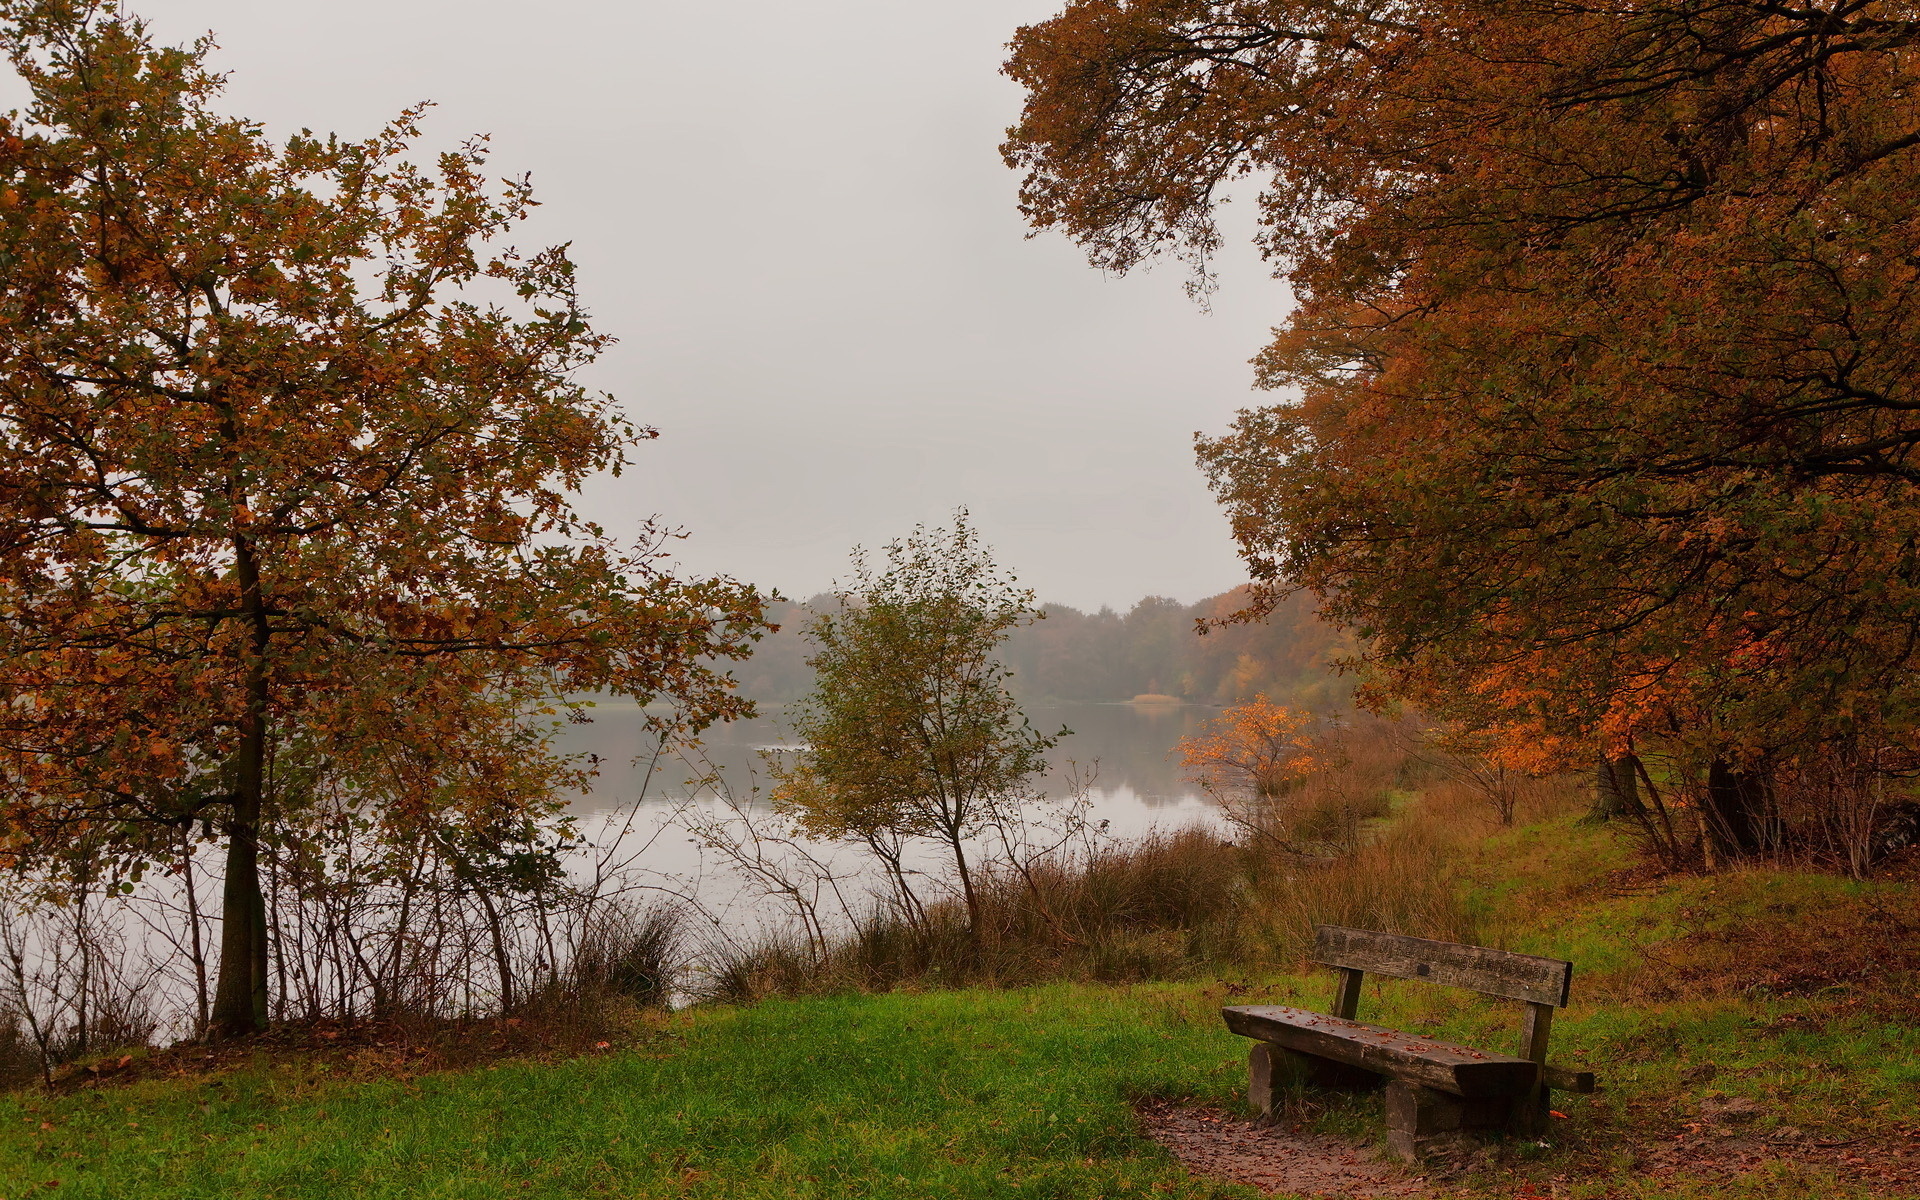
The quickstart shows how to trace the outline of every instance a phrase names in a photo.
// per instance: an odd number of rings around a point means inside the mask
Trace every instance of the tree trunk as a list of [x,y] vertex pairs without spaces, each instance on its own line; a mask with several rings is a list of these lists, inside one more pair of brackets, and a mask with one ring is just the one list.
[[231,1037],[256,1032],[266,1026],[268,978],[266,916],[258,863],[259,798],[240,796],[235,799],[233,820],[229,823],[225,879],[223,888],[220,957],[211,1022],[216,1035]]
[[259,875],[259,833],[265,795],[268,690],[266,655],[270,632],[252,547],[243,539],[236,539],[236,566],[249,633],[245,704],[240,722],[240,743],[235,752],[234,788],[222,906],[221,954],[211,1021],[217,1036],[241,1036],[264,1029],[268,1020],[268,932],[265,903]]
[[962,842],[956,833],[949,841],[956,860],[956,865],[968,914],[968,936],[971,943],[977,944],[980,938],[982,921],[979,899],[972,880]]
[[196,1038],[205,1036],[210,1026],[210,998],[208,986],[206,953],[203,941],[202,920],[197,893],[197,883],[193,869],[194,852],[190,820],[182,836],[182,871],[190,928],[190,944],[195,983],[196,1019],[194,1029]]
[[511,956],[508,949],[501,917],[492,899],[481,883],[471,883],[485,917],[492,951],[500,983],[501,1009],[503,1015],[512,1013],[517,1007]]
[[1769,816],[1771,793],[1770,781],[1764,769],[1738,770],[1722,758],[1715,758],[1709,767],[1702,818],[1703,836],[1709,843],[1709,862],[1722,861],[1751,854],[1763,848]]
[[79,961],[79,981],[75,1001],[74,1050],[75,1054],[85,1054],[89,1047],[91,1001],[93,992],[92,971],[94,963],[93,944],[88,916],[88,900],[91,882],[90,873],[83,864],[79,878],[80,885],[75,899],[74,920],[74,932]]
[[1590,823],[1604,823],[1616,817],[1631,815],[1637,806],[1637,784],[1632,763],[1627,758],[1613,759],[1603,752],[1597,756],[1594,797],[1586,818]]

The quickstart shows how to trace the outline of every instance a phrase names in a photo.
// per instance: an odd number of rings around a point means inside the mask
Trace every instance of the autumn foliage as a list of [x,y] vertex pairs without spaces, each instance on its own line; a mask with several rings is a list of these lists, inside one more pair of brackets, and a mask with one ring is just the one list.
[[[1910,10],[1878,0],[1830,6],[1582,2],[1335,4],[1312,0],[1074,0],[1056,18],[1020,31],[1007,70],[1029,93],[1005,152],[1026,174],[1024,208],[1033,223],[1075,236],[1098,264],[1122,269],[1161,251],[1204,259],[1218,244],[1215,209],[1241,178],[1258,184],[1262,244],[1299,299],[1258,360],[1259,379],[1279,397],[1199,448],[1267,606],[1296,587],[1316,591],[1329,617],[1359,630],[1377,680],[1433,712],[1583,755],[1662,743],[1688,778],[1722,777],[1721,796],[1763,800],[1771,764],[1815,754],[1903,762],[1915,745],[1920,613],[1919,403],[1920,90]],[[1744,826],[1731,817],[1706,832],[1740,851]]]
[[241,1031],[266,1019],[268,932],[256,865],[263,837],[292,838],[323,809],[351,808],[387,832],[429,830],[473,872],[497,871],[486,848],[524,836],[583,772],[549,751],[553,715],[574,695],[599,689],[673,701],[692,725],[744,711],[714,663],[743,654],[760,629],[758,596],[731,581],[680,582],[658,568],[659,529],[610,535],[573,513],[568,492],[651,436],[574,378],[608,342],[590,329],[563,249],[519,253],[503,240],[533,203],[525,180],[492,181],[481,140],[419,165],[412,156],[418,109],[364,142],[301,134],[275,145],[257,125],[215,111],[221,81],[202,62],[208,47],[162,48],[111,5],[25,0],[0,7],[0,42],[33,96],[26,110],[0,117],[0,849],[9,865],[58,863],[98,884],[171,862],[183,828],[228,846],[217,1023]]
[[1202,733],[1182,739],[1177,748],[1189,778],[1211,794],[1242,794],[1266,800],[1276,797],[1314,768],[1313,715],[1278,705],[1259,694],[1252,702],[1227,708]]

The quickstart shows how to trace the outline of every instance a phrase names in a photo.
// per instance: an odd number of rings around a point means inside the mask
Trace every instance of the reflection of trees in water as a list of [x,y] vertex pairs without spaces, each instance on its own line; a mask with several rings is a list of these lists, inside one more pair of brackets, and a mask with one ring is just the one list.
[[1040,707],[1029,711],[1035,725],[1048,731],[1063,723],[1074,732],[1051,755],[1056,768],[1048,780],[1049,795],[1065,795],[1068,786],[1063,767],[1070,760],[1085,766],[1097,763],[1096,787],[1109,793],[1126,788],[1147,804],[1176,801],[1197,791],[1185,781],[1173,747],[1217,711],[1209,706],[1179,705],[1082,704]]
[[[1185,779],[1172,748],[1218,712],[1214,707],[1193,705],[1064,704],[1028,708],[1031,723],[1043,733],[1053,733],[1063,725],[1072,731],[1049,756],[1055,768],[1044,781],[1049,795],[1064,796],[1068,791],[1067,763],[1078,763],[1083,772],[1097,762],[1096,788],[1109,794],[1129,789],[1147,804],[1176,801],[1197,792]],[[568,729],[562,739],[564,750],[597,754],[602,760],[600,777],[584,810],[596,810],[638,796],[641,772],[633,766],[634,757],[651,754],[653,745],[634,708],[608,705],[595,710],[593,723]],[[744,798],[765,775],[760,749],[790,743],[792,735],[771,705],[769,715],[709,730],[701,742],[706,757],[725,774],[736,794]],[[687,795],[683,777],[690,772],[672,764],[662,766],[648,794],[662,797]]]

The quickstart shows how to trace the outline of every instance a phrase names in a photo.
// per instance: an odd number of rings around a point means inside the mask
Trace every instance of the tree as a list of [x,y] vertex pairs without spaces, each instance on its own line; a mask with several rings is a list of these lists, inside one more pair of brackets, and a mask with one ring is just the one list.
[[792,721],[795,734],[808,748],[781,773],[774,800],[812,835],[859,841],[878,855],[899,888],[911,919],[915,902],[904,878],[901,847],[905,838],[932,838],[950,854],[968,914],[970,936],[980,936],[982,909],[966,843],[1023,798],[1022,785],[1045,766],[1044,755],[1058,740],[1035,732],[1006,688],[1009,675],[995,654],[1007,631],[1037,616],[1032,593],[998,570],[962,509],[950,530],[916,527],[913,535],[885,546],[883,567],[876,571],[856,549],[853,583],[838,590],[839,609],[820,612],[806,632],[818,651],[809,661],[816,673],[814,688]]
[[1313,714],[1275,704],[1262,693],[1247,703],[1228,707],[1198,733],[1182,739],[1176,746],[1190,781],[1200,786],[1218,805],[1223,816],[1244,835],[1292,853],[1296,848],[1293,828],[1297,805],[1287,802],[1312,773],[1339,762],[1317,738]]
[[1262,693],[1249,703],[1228,707],[1202,733],[1183,738],[1176,748],[1193,781],[1215,796],[1240,795],[1259,801],[1270,801],[1282,795],[1306,773],[1314,768],[1314,719],[1310,714],[1274,704]]
[[[420,109],[362,143],[302,133],[277,146],[254,124],[213,111],[221,80],[204,67],[209,43],[168,49],[111,4],[13,0],[0,7],[0,39],[33,99],[0,121],[0,798],[0,838],[14,863],[84,854],[95,877],[130,878],[176,849],[182,827],[217,825],[227,850],[215,1026],[232,1034],[267,1020],[268,934],[257,860],[266,833],[297,838],[305,804],[340,783],[380,829],[518,836],[529,820],[548,819],[584,770],[553,755],[543,720],[588,690],[672,700],[691,725],[746,712],[714,663],[743,655],[762,627],[760,597],[730,580],[680,582],[658,568],[659,528],[622,543],[573,513],[568,493],[593,472],[620,470],[645,431],[573,378],[608,342],[589,328],[564,248],[523,255],[497,244],[533,203],[525,180],[489,183],[482,141],[441,155],[430,172],[407,159]],[[491,870],[471,845],[462,852],[473,871]]]
[[1519,739],[1546,734],[1617,757],[1652,739],[1680,747],[1711,847],[1733,854],[1756,848],[1766,823],[1751,819],[1775,763],[1809,753],[1912,762],[1920,620],[1919,425],[1915,179],[1920,117],[1906,9],[1876,0],[1836,8],[1541,1],[1360,6],[1316,0],[1075,0],[1055,19],[1020,31],[1008,69],[1030,92],[1006,154],[1027,173],[1024,208],[1035,225],[1065,229],[1111,268],[1171,249],[1203,261],[1218,243],[1213,211],[1234,179],[1258,176],[1264,246],[1300,300],[1258,361],[1260,382],[1288,394],[1199,448],[1261,593],[1251,617],[1296,587],[1316,591],[1329,618],[1356,628],[1385,687],[1438,715],[1484,715]]

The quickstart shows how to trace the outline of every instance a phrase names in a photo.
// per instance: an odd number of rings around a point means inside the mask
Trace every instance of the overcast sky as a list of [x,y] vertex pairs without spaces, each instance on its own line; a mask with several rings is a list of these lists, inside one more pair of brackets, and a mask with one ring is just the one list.
[[1176,264],[1117,280],[1098,273],[1058,234],[1028,240],[1015,206],[1016,181],[995,150],[1021,99],[997,70],[1015,28],[1050,15],[1061,0],[741,0],[726,5],[649,0],[329,0],[128,0],[167,42],[214,32],[230,110],[264,121],[277,137],[301,126],[363,138],[412,101],[435,100],[427,131],[437,145],[489,132],[500,174],[532,173],[543,207],[522,244],[570,240],[597,328],[621,339],[592,379],[661,433],[626,475],[591,487],[584,509],[616,530],[653,513],[690,531],[677,553],[688,572],[734,575],[803,598],[842,573],[852,544],[875,545],[966,504],[1004,563],[1046,598],[1090,609],[1160,593],[1191,602],[1242,580],[1225,524],[1192,461],[1191,434],[1224,429],[1236,409],[1258,402],[1247,363],[1288,301],[1249,249],[1227,256],[1210,313],[1187,300]]

